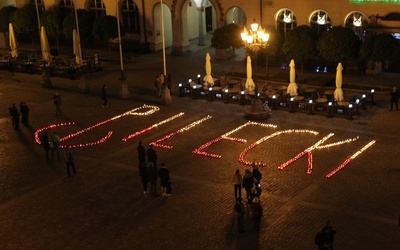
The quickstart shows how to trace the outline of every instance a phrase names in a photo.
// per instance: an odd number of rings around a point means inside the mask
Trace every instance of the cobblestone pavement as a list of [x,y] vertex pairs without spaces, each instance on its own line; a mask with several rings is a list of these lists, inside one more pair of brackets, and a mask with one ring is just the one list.
[[[79,81],[52,78],[54,89],[41,88],[40,76],[17,73],[15,77],[19,82],[12,81],[8,72],[0,72],[0,104],[4,107],[0,119],[0,184],[0,249],[315,249],[314,236],[329,219],[337,230],[334,249],[398,249],[400,203],[398,181],[400,176],[398,123],[400,112],[389,112],[388,95],[384,92],[376,94],[376,105],[370,106],[354,121],[275,110],[269,119],[261,122],[277,125],[273,128],[250,125],[231,134],[231,138],[242,138],[247,142],[220,140],[202,151],[222,155],[220,159],[192,154],[193,150],[245,124],[244,106],[174,97],[172,106],[163,106],[155,96],[152,84],[154,78],[160,70],[160,58],[150,54],[141,62],[129,62],[126,66],[131,95],[126,101],[116,97],[120,88],[118,67],[104,65],[104,71],[86,77],[91,91],[88,95],[77,92]],[[266,140],[245,155],[245,160],[264,161],[261,199],[264,211],[260,232],[253,231],[249,210],[245,219],[245,233],[237,234],[235,222],[232,176],[237,167],[243,172],[247,167],[238,163],[239,155],[253,143],[271,134],[290,129],[314,130],[319,134],[301,133],[283,133]],[[162,142],[173,149],[156,148],[160,160],[170,169],[173,189],[171,197],[151,197],[143,195],[137,168],[136,146],[141,139],[146,145],[207,116],[213,117],[192,128]],[[75,122],[74,126],[65,126],[56,130],[63,137],[108,120],[103,125],[63,142],[71,144],[95,142],[112,130],[112,136],[102,144],[74,150],[78,174],[68,179],[64,163],[45,160],[43,148],[35,143],[33,135],[36,130],[51,124]],[[168,66],[174,77],[174,83],[193,76],[203,68],[203,49],[192,53],[185,57],[170,57]],[[30,107],[30,127],[15,131],[11,128],[7,106],[25,99]],[[278,167],[329,134],[334,133],[323,145],[358,137],[354,142],[312,150],[313,174],[307,174],[307,154],[280,171]],[[160,111],[148,116],[118,116],[144,104],[159,106]],[[181,112],[185,114],[124,142],[122,138],[172,117]],[[107,84],[111,96],[108,108],[102,108],[99,95],[102,84]],[[52,97],[54,92],[61,93],[63,117],[56,117]],[[328,180],[325,176],[352,156],[357,156]],[[231,65],[215,62],[215,73],[227,70]],[[375,144],[361,152],[362,148],[374,139]]]

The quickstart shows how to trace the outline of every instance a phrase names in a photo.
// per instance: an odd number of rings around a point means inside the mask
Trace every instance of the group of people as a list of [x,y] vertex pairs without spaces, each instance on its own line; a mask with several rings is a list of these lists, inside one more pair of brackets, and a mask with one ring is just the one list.
[[[20,122],[26,126],[29,126],[29,108],[25,101],[21,101],[19,111],[15,103],[13,103],[13,105],[9,107],[9,112],[12,123],[13,128],[16,130],[20,130],[19,126],[20,124]],[[21,115],[21,121],[20,118],[20,113]]]
[[261,205],[260,197],[261,193],[261,183],[262,175],[257,165],[253,163],[252,167],[252,171],[246,169],[243,178],[238,168],[233,175],[234,193],[236,201],[234,208],[237,216],[237,220],[238,232],[240,233],[244,232],[244,219],[246,212],[246,210],[242,201],[242,188],[244,188],[246,192],[246,204],[250,206],[251,211],[251,215],[253,222],[253,229],[259,232],[261,219],[263,215],[263,209]]
[[[54,131],[49,135],[48,131],[45,131],[42,136],[41,140],[41,144],[43,147],[45,152],[45,156],[47,161],[51,161],[55,159],[55,155],[57,157],[57,161],[60,162],[61,158],[60,157],[60,144],[61,140],[58,134]],[[74,159],[72,151],[70,145],[68,145],[65,149],[63,153],[63,157],[65,161],[67,170],[68,177],[71,177],[71,169],[74,174],[78,173],[77,172],[75,168]]]
[[160,179],[161,193],[162,196],[171,196],[171,181],[169,171],[166,166],[165,163],[161,163],[159,170],[157,164],[157,160],[158,160],[156,151],[154,149],[151,143],[146,151],[141,140],[137,147],[138,158],[139,162],[139,175],[140,175],[143,187],[143,194],[150,194],[153,196],[158,196],[157,191],[158,178]]

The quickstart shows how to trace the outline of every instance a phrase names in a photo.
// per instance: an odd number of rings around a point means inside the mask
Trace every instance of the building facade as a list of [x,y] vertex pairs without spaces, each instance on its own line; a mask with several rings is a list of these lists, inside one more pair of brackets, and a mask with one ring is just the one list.
[[146,45],[153,51],[160,50],[162,46],[163,34],[166,47],[172,47],[172,54],[183,54],[190,40],[198,39],[200,45],[209,45],[204,42],[204,35],[223,25],[233,22],[246,27],[254,20],[260,23],[264,27],[274,28],[283,36],[292,29],[300,25],[309,25],[320,34],[333,26],[346,26],[351,28],[362,38],[367,30],[380,33],[390,32],[400,37],[400,0],[337,0],[333,1],[303,0],[293,1],[283,0],[153,0],[3,0],[0,4],[0,8],[10,5],[20,8],[28,4],[38,5],[41,12],[56,7],[71,9],[85,9],[93,11],[98,15],[104,14],[116,16],[119,10],[120,22],[125,32],[125,42],[136,41]]

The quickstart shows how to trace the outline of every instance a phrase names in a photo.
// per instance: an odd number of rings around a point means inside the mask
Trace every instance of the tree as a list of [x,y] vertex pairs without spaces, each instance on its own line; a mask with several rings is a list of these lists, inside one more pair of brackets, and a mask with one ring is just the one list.
[[62,11],[58,8],[48,10],[42,15],[41,20],[41,25],[45,27],[47,34],[55,36],[57,45],[57,50],[59,50],[59,38],[62,33],[63,28],[62,24],[63,24],[64,15]]
[[36,11],[35,7],[32,5],[25,5],[24,7],[15,11],[11,18],[11,21],[17,33],[22,33],[27,35],[31,37],[32,43],[34,48],[34,36],[39,33],[38,32],[38,25]]
[[0,32],[2,32],[6,34],[8,34],[9,30],[9,23],[11,22],[11,18],[14,13],[19,9],[13,6],[4,6],[0,11]]
[[287,59],[293,59],[301,62],[301,75],[303,75],[303,69],[304,61],[311,58],[317,54],[316,43],[317,45],[317,34],[313,31],[311,27],[304,25],[299,26],[287,33],[282,48],[283,53],[286,55]]
[[339,62],[351,57],[356,56],[360,46],[360,41],[352,29],[339,26],[331,28],[328,32],[324,32],[317,43],[317,48],[321,56],[327,60],[335,62]]
[[373,50],[371,55],[371,59],[375,61],[386,61],[384,60],[392,61],[396,60],[396,53],[394,53],[397,49],[398,45],[399,46],[397,41],[393,36],[392,34],[388,33],[377,34],[374,40],[373,46]]
[[116,17],[115,17],[108,15],[99,15],[101,16],[97,16],[93,23],[93,27],[92,34],[95,39],[102,41],[106,41],[108,46],[109,53],[110,55],[110,39],[112,39],[118,37],[118,25]]
[[231,23],[231,24],[226,25],[216,29],[213,36],[211,40],[211,47],[213,47],[217,49],[228,49],[232,48],[236,49],[242,47],[243,45],[242,38],[241,40],[241,35],[242,29],[236,24]]
[[[78,15],[79,27],[79,32],[81,41],[84,48],[84,41],[90,38],[92,33],[92,29],[94,18],[93,14],[92,13],[88,11],[83,9],[78,9],[80,10],[77,10]],[[68,39],[72,40],[73,36],[73,29],[76,29],[75,16],[74,14],[69,14],[71,15],[66,16],[63,21],[63,35]]]

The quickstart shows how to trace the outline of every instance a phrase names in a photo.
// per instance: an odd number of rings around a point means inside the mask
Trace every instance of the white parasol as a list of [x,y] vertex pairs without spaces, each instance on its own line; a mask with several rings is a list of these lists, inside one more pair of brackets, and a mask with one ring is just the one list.
[[290,96],[296,96],[298,95],[297,91],[298,87],[296,83],[295,82],[295,64],[293,59],[292,59],[289,65],[290,67],[290,82],[287,88],[287,94],[290,94]]
[[206,74],[203,80],[205,83],[205,85],[210,85],[212,87],[214,85],[214,81],[212,76],[211,73],[211,58],[208,52],[206,55],[206,59],[205,68]]
[[246,69],[247,77],[245,85],[245,90],[251,92],[255,90],[255,84],[252,78],[252,71],[251,60],[250,56],[247,56],[247,64]]
[[18,56],[18,51],[17,47],[18,47],[13,28],[12,23],[9,23],[9,43],[11,51],[11,57],[13,58],[17,58]]
[[47,64],[50,64],[52,60],[50,52],[50,49],[46,32],[43,26],[42,25],[41,30],[40,36],[41,42],[42,55],[44,62],[45,60]]
[[334,92],[334,97],[336,101],[340,102],[344,100],[343,92],[342,87],[342,73],[343,67],[341,63],[339,63],[337,67],[335,83],[336,83],[336,88]]
[[79,56],[81,55],[80,51],[80,47],[79,38],[76,29],[73,29],[73,52],[75,56],[75,60],[78,65],[81,65],[82,63],[82,58]]

